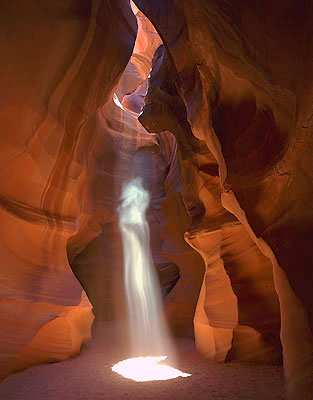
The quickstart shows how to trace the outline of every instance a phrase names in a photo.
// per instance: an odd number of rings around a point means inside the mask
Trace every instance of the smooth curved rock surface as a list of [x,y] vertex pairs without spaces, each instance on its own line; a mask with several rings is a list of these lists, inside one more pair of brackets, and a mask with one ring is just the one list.
[[[175,85],[186,107],[187,116],[194,136],[205,142],[218,165],[222,204],[244,225],[258,246],[272,261],[274,267],[275,285],[279,297],[284,323],[282,329],[284,356],[290,398],[310,398],[312,389],[313,352],[312,319],[312,260],[311,253],[313,220],[311,204],[312,200],[312,126],[311,122],[312,106],[312,60],[307,57],[313,50],[311,41],[306,40],[312,33],[312,6],[296,2],[264,2],[260,7],[257,3],[210,1],[172,1],[136,0],[136,4],[156,27],[168,51],[176,72]],[[290,329],[291,320],[298,326],[297,331]],[[306,344],[304,353],[301,343],[304,339]]]
[[[278,362],[280,355],[280,345],[279,334],[280,324],[279,307],[274,287],[271,262],[259,250],[244,228],[233,215],[222,207],[217,164],[213,156],[204,143],[194,138],[187,120],[185,109],[174,85],[175,73],[163,48],[160,48],[156,55],[149,82],[149,89],[143,114],[139,119],[151,131],[161,132],[169,128],[176,136],[180,151],[180,161],[183,179],[183,199],[192,221],[185,235],[186,239],[202,256],[207,266],[207,272],[195,317],[196,340],[208,357],[211,352],[214,359],[215,348],[208,344],[207,352],[203,347],[214,326],[217,336],[227,334],[222,329],[229,329],[227,349],[232,347],[231,358]],[[214,321],[219,308],[220,315],[218,325]],[[243,329],[242,325],[249,327],[242,336]],[[232,342],[232,331],[235,327],[235,337]],[[226,271],[231,281],[232,289],[229,285]],[[210,322],[210,312],[214,318]],[[239,320],[237,314],[237,305],[238,303]],[[226,358],[226,347],[223,352]],[[216,305],[208,307],[210,303]],[[218,282],[216,274],[220,277]]]
[[[280,302],[281,336],[289,399],[310,399],[313,385],[312,284],[312,148],[312,30],[313,10],[309,2],[267,2],[173,0],[136,0],[132,6],[139,20],[139,36],[135,45],[136,22],[128,0],[103,1],[99,0],[30,4],[17,0],[4,5],[1,14],[1,84],[0,115],[2,132],[0,142],[1,183],[0,188],[0,248],[3,265],[0,276],[0,322],[3,327],[0,337],[0,377],[35,363],[62,359],[77,353],[82,343],[89,338],[92,319],[91,306],[82,296],[82,289],[69,267],[69,262],[94,303],[100,305],[103,298],[82,274],[119,253],[115,209],[119,191],[114,176],[129,176],[129,154],[135,154],[138,146],[137,133],[142,130],[137,120],[130,129],[132,138],[125,137],[123,116],[114,117],[112,97],[118,83],[123,95],[122,106],[134,108],[145,93],[151,58],[160,41],[151,24],[156,28],[165,46],[156,52],[145,111],[140,120],[148,130],[163,136],[170,132],[176,136],[183,179],[182,195],[184,206],[178,196],[168,199],[163,208],[168,219],[165,249],[155,243],[170,261],[182,267],[182,278],[170,296],[166,311],[177,330],[189,328],[201,277],[202,260],[182,243],[182,233],[205,261],[205,277],[194,320],[197,345],[208,357],[220,360],[230,356],[247,360],[275,361],[279,358],[279,313],[274,284]],[[140,72],[135,80],[123,80],[122,73],[132,55],[131,65]],[[103,248],[106,238],[117,238],[114,248]],[[219,294],[227,288],[225,304]],[[109,164],[115,174],[104,174]],[[271,358],[271,348],[278,352]]]
[[[67,240],[79,230],[83,219],[81,191],[88,174],[86,155],[94,137],[90,121],[98,108],[106,102],[126,65],[133,49],[136,33],[136,21],[126,0],[110,1],[72,1],[36,3],[14,1],[2,5],[0,46],[2,62],[0,79],[2,91],[0,109],[1,130],[0,157],[1,169],[0,200],[1,208],[0,213],[1,225],[0,242],[2,266],[0,276],[0,377],[35,363],[64,359],[75,354],[80,350],[81,344],[90,338],[90,329],[93,318],[90,303],[81,302],[82,289],[69,267],[66,250]],[[103,219],[109,218],[104,212]]]

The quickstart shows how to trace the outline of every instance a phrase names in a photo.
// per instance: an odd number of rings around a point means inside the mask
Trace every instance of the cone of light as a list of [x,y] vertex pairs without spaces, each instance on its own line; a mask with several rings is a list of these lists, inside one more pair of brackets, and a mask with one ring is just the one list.
[[124,259],[124,276],[130,324],[131,351],[136,357],[125,360],[115,364],[112,370],[127,378],[137,381],[163,380],[191,376],[162,363],[172,351],[168,331],[163,315],[161,293],[159,283],[152,259],[150,247],[149,227],[146,218],[146,212],[149,205],[149,193],[144,189],[141,178],[136,178],[126,184],[122,191],[121,202],[119,209],[119,224],[122,235]]

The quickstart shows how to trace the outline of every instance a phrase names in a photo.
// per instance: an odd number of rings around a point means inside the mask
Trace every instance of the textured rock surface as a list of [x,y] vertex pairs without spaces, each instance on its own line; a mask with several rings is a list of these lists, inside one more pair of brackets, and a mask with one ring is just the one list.
[[[2,130],[0,159],[3,179],[0,186],[1,218],[1,231],[0,242],[2,267],[0,276],[1,286],[0,320],[2,329],[0,337],[0,376],[36,363],[63,359],[78,352],[82,343],[90,338],[90,328],[93,318],[90,305],[86,299],[81,300],[82,290],[78,280],[83,284],[98,314],[107,319],[118,317],[113,307],[123,308],[121,267],[122,259],[115,211],[118,204],[120,188],[131,172],[132,157],[139,147],[155,145],[155,137],[147,137],[143,128],[132,114],[123,112],[112,101],[113,89],[124,93],[132,92],[147,75],[152,55],[160,40],[147,20],[139,17],[140,40],[136,44],[130,68],[141,73],[133,80],[120,80],[119,87],[114,89],[131,55],[135,40],[136,22],[127,1],[92,1],[81,4],[75,1],[29,7],[18,1],[5,5],[1,18],[2,39],[0,44],[3,58],[7,62],[2,64],[1,126]],[[173,198],[166,206],[176,225],[171,237],[176,235],[174,254],[169,243],[163,252],[170,262],[179,263],[186,272],[170,301],[168,310],[174,330],[191,333],[193,316],[202,270],[202,262],[182,240],[184,211],[181,206],[177,215],[177,199]],[[197,269],[197,274],[189,272],[190,259]],[[156,247],[162,245],[156,228]],[[166,170],[168,164],[156,165]],[[189,296],[184,295],[187,287]]]
[[313,54],[312,43],[306,39],[312,35],[312,7],[308,3],[288,2],[264,2],[261,7],[256,3],[213,1],[172,1],[136,0],[136,4],[152,22],[159,32],[168,51],[176,73],[176,87],[186,107],[187,116],[194,136],[205,142],[218,166],[222,205],[238,218],[261,250],[272,259],[276,289],[280,300],[282,320],[282,339],[284,350],[284,359],[290,398],[310,398],[312,390],[313,351],[312,326],[312,260],[311,253],[313,221],[312,210],[312,126],[311,122],[312,106],[312,59],[308,60],[308,54]]
[[[186,234],[186,239],[203,257],[207,266],[207,271],[195,318],[196,339],[199,347],[209,356],[221,358],[215,348],[222,345],[223,359],[232,345],[231,357],[261,361],[277,361],[280,357],[279,328],[279,308],[273,282],[272,267],[270,261],[264,256],[251,239],[241,224],[223,208],[220,198],[221,193],[218,178],[218,167],[214,158],[204,143],[199,141],[193,137],[186,118],[186,112],[174,86],[175,74],[163,49],[159,49],[154,61],[144,113],[140,118],[143,124],[150,130],[158,132],[169,128],[176,136],[179,144],[181,166],[183,174],[183,196],[186,207],[192,219],[192,226]],[[250,331],[237,326],[237,300],[239,308],[239,324],[250,326]],[[212,343],[206,338],[211,336],[213,327],[215,338]],[[232,344],[232,328],[236,328],[235,337]],[[231,281],[232,289],[229,284],[225,268]],[[222,339],[221,344],[216,343]]]
[[[78,352],[82,343],[90,337],[90,327],[93,317],[89,304],[80,303],[82,289],[69,267],[66,251],[67,240],[79,229],[83,220],[81,191],[88,177],[88,168],[85,157],[93,140],[92,118],[98,107],[105,103],[130,57],[135,39],[136,21],[126,0],[111,1],[72,1],[33,3],[14,1],[2,5],[0,46],[1,52],[1,79],[0,114],[1,126],[0,161],[1,165],[0,204],[1,231],[0,236],[1,261],[0,284],[0,377],[33,363],[63,359]],[[101,215],[104,221],[109,217],[106,212]]]
[[[2,132],[0,142],[1,183],[0,188],[0,245],[2,266],[0,276],[0,377],[31,364],[65,358],[78,352],[82,343],[89,338],[92,318],[90,304],[81,299],[82,289],[69,267],[69,262],[99,313],[113,319],[112,293],[121,293],[121,257],[115,211],[122,182],[130,173],[131,156],[142,146],[143,130],[136,119],[117,108],[112,101],[113,92],[129,94],[138,87],[136,94],[121,98],[124,107],[136,107],[146,88],[143,82],[149,72],[151,58],[160,41],[146,14],[162,37],[166,50],[159,49],[155,57],[145,112],[141,119],[146,129],[166,136],[170,131],[177,137],[183,179],[183,199],[188,216],[178,196],[167,199],[163,210],[168,218],[164,247],[158,232],[152,247],[169,261],[179,265],[183,277],[168,298],[167,311],[174,330],[188,332],[201,277],[202,263],[197,255],[182,242],[182,232],[186,231],[185,239],[204,259],[206,270],[194,321],[197,346],[210,358],[222,360],[227,356],[246,360],[275,361],[279,358],[279,310],[273,282],[279,297],[284,364],[290,399],[310,399],[313,385],[312,291],[313,271],[311,252],[313,227],[312,204],[313,183],[312,168],[312,28],[313,10],[310,2],[264,2],[184,0],[135,0],[140,34],[135,45],[136,22],[128,0],[78,2],[73,0],[46,4],[30,4],[17,0],[3,6],[1,17],[1,75],[0,120]],[[166,174],[154,154],[145,173],[159,165],[159,174],[150,173],[152,189],[160,189],[152,181]],[[140,71],[136,79],[119,79],[135,47],[130,68]]]

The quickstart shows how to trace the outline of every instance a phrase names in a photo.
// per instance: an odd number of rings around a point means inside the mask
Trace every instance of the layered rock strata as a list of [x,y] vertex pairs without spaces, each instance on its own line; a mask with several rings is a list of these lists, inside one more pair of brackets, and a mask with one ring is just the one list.
[[[81,301],[82,289],[72,272],[68,262],[66,249],[68,239],[78,231],[83,221],[81,192],[88,178],[88,168],[86,156],[93,141],[92,116],[112,95],[112,91],[125,67],[132,52],[136,35],[136,20],[126,0],[96,1],[73,1],[34,3],[15,1],[3,4],[1,14],[1,84],[2,92],[0,101],[1,139],[0,153],[1,173],[0,245],[2,266],[0,276],[0,378],[4,377],[13,371],[39,362],[56,361],[74,355],[80,350],[81,344],[90,338],[90,328],[93,318],[89,302]],[[106,211],[101,214],[102,221],[110,217]]]
[[289,399],[310,398],[312,389],[313,352],[312,321],[312,261],[311,252],[313,217],[310,205],[312,201],[312,98],[312,63],[308,56],[312,51],[312,42],[306,39],[312,34],[312,6],[296,2],[265,2],[260,6],[254,2],[248,5],[244,2],[165,1],[137,0],[136,4],[155,26],[165,44],[176,73],[175,85],[186,108],[187,118],[194,136],[205,143],[218,165],[218,171],[222,205],[234,215],[246,228],[251,238],[273,264],[275,287],[279,297],[282,321],[281,333]]

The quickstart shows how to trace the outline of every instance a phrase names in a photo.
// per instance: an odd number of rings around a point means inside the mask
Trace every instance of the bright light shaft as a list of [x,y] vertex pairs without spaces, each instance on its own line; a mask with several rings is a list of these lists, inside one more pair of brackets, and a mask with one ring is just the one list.
[[180,377],[186,377],[191,376],[168,365],[160,363],[168,357],[162,355],[172,353],[165,321],[163,317],[160,286],[153,264],[150,247],[149,227],[145,216],[149,205],[149,194],[143,187],[141,178],[137,178],[127,183],[123,189],[119,211],[119,222],[122,235],[124,258],[124,274],[129,313],[132,353],[137,356],[142,354],[142,357],[135,357],[121,361],[113,366],[112,370],[126,378],[139,382],[174,379]]
[[124,275],[130,322],[130,332],[132,347],[132,352],[136,355],[153,355],[168,354],[168,335],[162,311],[161,293],[158,279],[153,264],[150,248],[150,244],[149,227],[146,218],[146,212],[149,205],[149,193],[144,189],[141,178],[136,178],[126,184],[122,191],[121,202],[119,209],[119,222],[122,235],[124,258]]
[[137,382],[143,382],[159,380],[163,380],[174,379],[180,377],[187,377],[191,376],[190,374],[181,372],[181,371],[165,364],[159,364],[163,361],[168,357],[164,356],[160,356],[158,357],[140,357],[124,360],[118,363],[113,366],[112,370],[117,373],[128,379],[131,379]]

